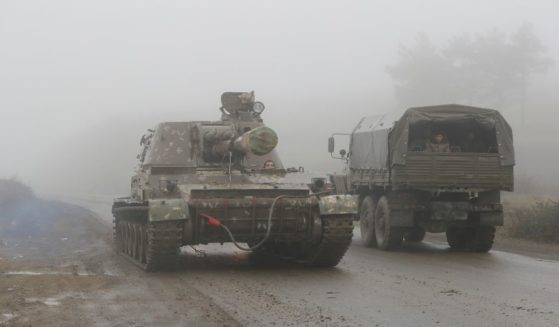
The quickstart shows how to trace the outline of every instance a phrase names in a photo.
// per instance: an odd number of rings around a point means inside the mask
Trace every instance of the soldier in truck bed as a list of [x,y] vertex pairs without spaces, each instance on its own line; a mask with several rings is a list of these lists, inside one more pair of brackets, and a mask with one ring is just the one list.
[[450,147],[448,142],[444,133],[440,132],[436,132],[433,136],[431,141],[427,144],[426,151],[431,152],[450,152]]
[[478,136],[474,132],[470,131],[471,132],[468,132],[461,147],[461,151],[464,152],[469,152],[473,153],[486,152],[487,149],[484,149],[484,145],[483,143]]
[[414,139],[410,142],[409,151],[418,152],[424,151],[428,151],[428,148],[431,141],[430,142],[432,133],[430,129],[427,129],[423,131],[422,135],[418,137],[414,137]]

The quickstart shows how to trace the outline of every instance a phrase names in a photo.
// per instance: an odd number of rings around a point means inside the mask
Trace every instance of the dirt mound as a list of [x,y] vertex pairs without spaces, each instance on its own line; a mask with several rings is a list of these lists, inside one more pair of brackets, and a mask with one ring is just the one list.
[[105,241],[109,233],[108,228],[100,223],[92,212],[81,207],[56,201],[49,201],[38,198],[29,187],[13,179],[0,179],[0,256],[35,259],[39,257],[44,258],[56,256],[63,256],[85,250]]
[[32,191],[30,187],[22,183],[15,179],[0,179],[0,210],[8,209],[19,202],[25,200],[35,198],[35,196]]

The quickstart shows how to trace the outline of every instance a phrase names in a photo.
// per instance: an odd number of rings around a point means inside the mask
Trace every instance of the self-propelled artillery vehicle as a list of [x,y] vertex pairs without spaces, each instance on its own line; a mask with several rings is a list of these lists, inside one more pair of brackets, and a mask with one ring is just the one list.
[[357,212],[357,202],[353,196],[313,193],[306,183],[287,182],[285,170],[275,149],[279,138],[273,130],[265,126],[261,117],[264,107],[263,103],[254,101],[254,93],[227,92],[222,95],[221,121],[164,122],[142,137],[139,168],[131,179],[131,196],[115,199],[112,210],[115,220],[115,243],[118,251],[146,270],[157,270],[173,265],[178,257],[182,246],[203,244],[232,242],[240,249],[248,251],[260,251],[313,266],[335,266],[344,255],[352,239],[352,218]]

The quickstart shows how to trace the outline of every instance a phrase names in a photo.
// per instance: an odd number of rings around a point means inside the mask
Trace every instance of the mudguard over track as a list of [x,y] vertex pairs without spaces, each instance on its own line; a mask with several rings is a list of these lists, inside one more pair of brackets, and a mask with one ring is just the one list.
[[261,251],[280,257],[285,260],[306,265],[312,267],[332,267],[337,265],[347,251],[351,242],[353,234],[353,215],[330,215],[321,217],[322,227],[322,235],[319,242],[313,245],[307,244],[300,244],[278,243],[265,244]]
[[317,267],[332,267],[337,265],[346,252],[352,240],[353,232],[353,215],[330,215],[326,216],[321,216],[323,231],[322,238],[320,242],[309,250],[305,255],[304,263],[310,266]]

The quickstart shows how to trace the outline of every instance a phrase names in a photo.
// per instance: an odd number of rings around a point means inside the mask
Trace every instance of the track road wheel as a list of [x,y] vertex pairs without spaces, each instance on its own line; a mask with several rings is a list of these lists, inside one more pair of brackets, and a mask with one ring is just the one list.
[[146,251],[146,263],[144,269],[148,271],[171,270],[175,268],[178,262],[178,255],[180,251],[182,232],[182,225],[180,222],[172,221],[168,221],[164,222],[154,222],[147,225],[147,240],[145,241]]
[[147,207],[135,206],[130,207],[120,207],[115,209],[115,240],[117,251],[125,257],[143,269],[149,271],[165,270],[172,269],[176,266],[182,243],[183,222],[177,221],[147,222],[147,216],[143,213],[147,212]]
[[470,239],[471,231],[470,229],[462,228],[448,228],[446,232],[446,236],[448,244],[452,250],[463,250],[467,248],[468,240]]
[[418,227],[414,227],[405,232],[404,237],[405,241],[408,242],[422,242],[425,236],[426,232],[423,228]]
[[376,246],[376,242],[374,226],[374,214],[376,206],[375,202],[372,196],[366,196],[363,200],[360,207],[359,211],[360,225],[361,237],[363,241],[365,246],[370,247]]
[[491,226],[481,226],[474,229],[471,234],[468,243],[468,247],[471,251],[476,252],[483,253],[487,252],[491,249],[494,242],[495,234],[495,227]]
[[387,197],[383,196],[378,200],[374,216],[375,226],[374,224],[377,247],[382,250],[392,250],[401,247],[403,240],[404,229],[396,227],[391,227],[391,215],[393,214],[390,209]]

